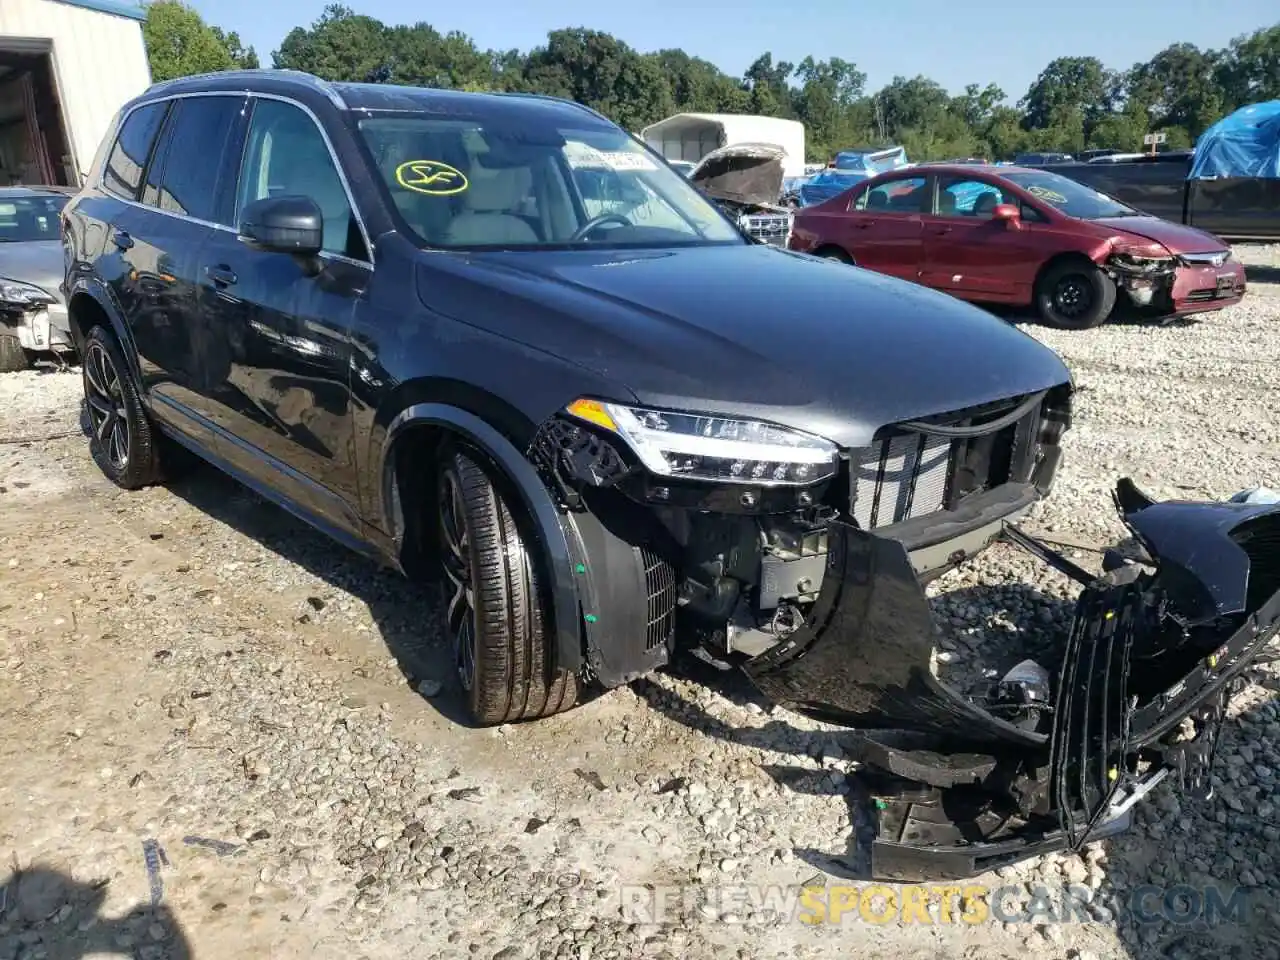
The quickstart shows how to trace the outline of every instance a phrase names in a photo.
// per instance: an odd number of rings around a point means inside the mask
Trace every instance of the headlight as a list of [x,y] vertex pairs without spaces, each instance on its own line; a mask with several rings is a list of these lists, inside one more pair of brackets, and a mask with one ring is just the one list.
[[826,439],[764,422],[690,413],[652,410],[582,398],[568,405],[566,412],[579,419],[605,429],[619,436],[647,469],[656,474],[670,477],[757,485],[808,484],[833,476],[837,468],[837,447]]
[[24,307],[41,304],[45,305],[56,303],[57,299],[42,289],[30,284],[0,278],[0,302]]

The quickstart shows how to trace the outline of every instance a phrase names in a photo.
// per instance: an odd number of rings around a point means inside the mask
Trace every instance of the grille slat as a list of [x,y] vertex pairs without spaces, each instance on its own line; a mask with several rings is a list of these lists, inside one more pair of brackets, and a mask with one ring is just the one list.
[[645,571],[647,602],[646,652],[666,644],[673,629],[677,600],[677,586],[674,568],[648,548],[641,547],[640,552]]
[[[869,447],[852,450],[850,461],[851,514],[862,529],[876,529],[953,508],[963,497],[1010,482],[1016,472],[1029,473],[1040,410],[1039,406],[1022,419],[993,434],[961,441],[905,429],[879,438]],[[1017,406],[1025,398],[1014,398],[963,411],[926,418],[925,422],[965,427],[976,419],[991,420]]]

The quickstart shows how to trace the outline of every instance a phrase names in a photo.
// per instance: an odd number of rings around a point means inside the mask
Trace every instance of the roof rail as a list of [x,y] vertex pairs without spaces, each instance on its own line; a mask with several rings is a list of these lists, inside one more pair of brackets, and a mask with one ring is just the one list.
[[294,80],[307,85],[325,96],[340,109],[346,109],[346,104],[332,84],[313,74],[291,69],[255,68],[220,71],[181,77],[155,83],[146,92],[153,93],[182,87],[196,80],[216,79],[229,82],[259,78],[277,78]]

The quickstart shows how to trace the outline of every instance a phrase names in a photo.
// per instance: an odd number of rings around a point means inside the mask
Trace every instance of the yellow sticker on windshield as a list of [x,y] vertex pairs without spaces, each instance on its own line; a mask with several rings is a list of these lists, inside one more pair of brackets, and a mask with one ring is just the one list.
[[428,160],[411,160],[398,165],[395,175],[397,183],[411,191],[434,196],[451,196],[465,191],[469,185],[467,177],[455,167],[440,161]]
[[1040,199],[1050,203],[1060,204],[1064,204],[1068,202],[1067,198],[1061,194],[1047,188],[1036,185],[1032,185],[1027,187],[1028,192]]

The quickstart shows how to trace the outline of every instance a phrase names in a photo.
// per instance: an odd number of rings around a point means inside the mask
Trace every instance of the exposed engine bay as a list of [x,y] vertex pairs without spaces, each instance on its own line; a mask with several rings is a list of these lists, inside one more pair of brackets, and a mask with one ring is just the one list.
[[[829,468],[815,455],[806,463],[723,461],[682,453],[687,474],[724,475],[721,483],[656,476],[645,466],[649,445],[689,427],[691,436],[711,426],[667,422],[665,414],[586,402],[544,425],[529,453],[571,516],[587,595],[585,630],[589,675],[611,687],[667,663],[679,645],[724,668],[741,667],[767,698],[796,711],[851,728],[880,820],[872,867],[884,879],[963,878],[1012,860],[1087,842],[1125,827],[1131,806],[1171,773],[1192,790],[1205,790],[1230,684],[1280,628],[1280,506],[1152,501],[1125,480],[1116,485],[1115,504],[1134,538],[1106,553],[1101,574],[1090,573],[1023,532],[1011,521],[1053,484],[1062,433],[1070,425],[1070,390],[1055,390],[877,432],[871,448],[841,451]],[[999,538],[1015,545],[1081,585],[1073,625],[1047,657],[1009,664],[984,696],[966,696],[940,680],[935,669],[937,630],[923,582]],[[814,483],[786,483],[788,471],[814,471]]]
[[781,202],[786,151],[781,146],[759,143],[739,143],[720,148],[706,155],[689,175],[689,180],[737,221],[746,234],[763,243],[785,247],[789,238],[793,216],[791,210]]

